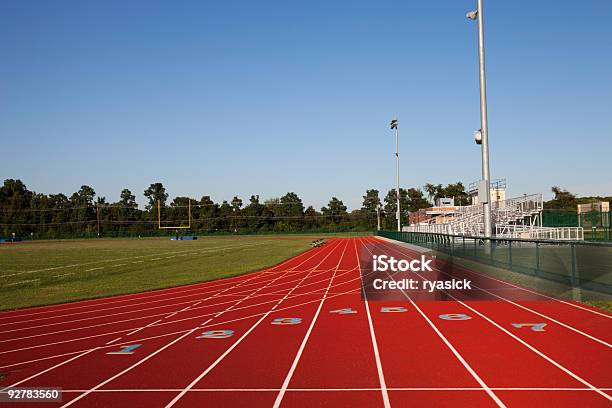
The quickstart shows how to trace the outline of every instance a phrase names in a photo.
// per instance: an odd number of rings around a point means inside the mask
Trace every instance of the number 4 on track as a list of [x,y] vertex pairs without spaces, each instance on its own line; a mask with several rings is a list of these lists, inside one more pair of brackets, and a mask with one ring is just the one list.
[[358,312],[350,308],[345,308],[341,309],[335,310],[330,311],[330,313],[344,314],[355,314]]
[[521,328],[525,326],[530,326],[532,331],[541,332],[545,331],[544,328],[547,324],[545,323],[512,323],[512,327],[513,326],[517,328]]
[[141,346],[141,344],[133,344],[131,345],[121,346],[119,351],[109,352],[105,354],[114,355],[126,355],[133,354],[135,349]]

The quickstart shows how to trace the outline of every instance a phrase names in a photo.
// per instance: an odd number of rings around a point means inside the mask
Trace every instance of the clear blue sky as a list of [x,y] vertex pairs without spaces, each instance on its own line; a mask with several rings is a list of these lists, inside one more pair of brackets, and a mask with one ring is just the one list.
[[[402,1],[165,1],[2,1],[0,10],[0,100],[1,178],[20,178],[35,192],[70,194],[86,183],[113,202],[123,188],[130,188],[143,203],[142,191],[152,182],[162,181],[171,195],[210,196],[217,202],[237,194],[246,202],[252,193],[268,199],[295,190],[306,203],[321,207],[335,194],[351,208],[358,207],[367,187],[386,191],[394,185],[393,138],[387,124],[394,115],[399,115],[403,187],[460,181],[468,183],[480,177],[480,153],[471,133],[479,127],[476,26],[464,17],[476,0]],[[487,0],[485,13],[492,176],[508,178],[510,194],[549,192],[551,185],[559,185],[579,194],[612,194],[612,4],[611,0],[563,1],[558,0],[518,1]]]

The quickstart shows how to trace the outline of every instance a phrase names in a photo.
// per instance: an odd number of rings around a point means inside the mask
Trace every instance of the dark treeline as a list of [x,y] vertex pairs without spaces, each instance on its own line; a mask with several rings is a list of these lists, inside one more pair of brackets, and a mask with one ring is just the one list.
[[600,202],[612,202],[612,196],[596,196],[578,197],[574,194],[558,186],[554,186],[550,189],[554,195],[554,198],[548,201],[544,202],[544,209],[557,210],[576,211],[579,204],[584,204]]
[[[171,202],[165,188],[161,183],[153,183],[143,192],[147,202],[144,208],[139,208],[134,194],[128,189],[121,190],[119,201],[111,203],[104,197],[96,196],[94,188],[85,185],[69,196],[62,194],[43,194],[30,191],[21,180],[6,179],[0,190],[0,236],[16,235],[25,238],[53,238],[95,236],[144,236],[174,233],[173,229],[159,231],[158,226],[158,202],[163,226],[187,225],[189,221],[189,205],[191,209],[191,227],[185,234],[292,232],[361,231],[374,230],[377,226],[377,208],[379,208],[382,228],[396,228],[396,191],[391,189],[381,201],[378,189],[366,190],[361,207],[349,212],[341,199],[332,196],[327,205],[318,210],[311,206],[305,206],[301,198],[293,191],[279,197],[262,200],[256,194],[245,200],[236,196],[229,201],[215,202],[207,194],[198,199],[187,197],[176,197]],[[450,194],[462,198],[465,192],[460,182],[446,187],[430,185],[425,186],[428,197],[418,188],[400,189],[401,219],[408,220],[408,212],[428,207],[436,198]]]

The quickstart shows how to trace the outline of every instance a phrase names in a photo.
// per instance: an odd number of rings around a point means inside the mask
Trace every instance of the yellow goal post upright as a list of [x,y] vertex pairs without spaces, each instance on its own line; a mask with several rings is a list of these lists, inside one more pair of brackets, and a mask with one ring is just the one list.
[[170,226],[162,226],[161,223],[161,200],[158,200],[157,206],[158,224],[158,229],[190,229],[191,227],[191,199],[189,199],[188,202],[188,225]]

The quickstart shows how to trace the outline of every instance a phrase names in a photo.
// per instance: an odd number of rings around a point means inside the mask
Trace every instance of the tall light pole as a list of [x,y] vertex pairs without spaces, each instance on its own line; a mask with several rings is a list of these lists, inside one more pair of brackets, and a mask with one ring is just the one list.
[[396,150],[395,154],[396,158],[396,184],[397,206],[397,211],[396,215],[397,219],[397,231],[401,233],[401,221],[400,198],[400,194],[399,173],[400,175],[399,168],[399,140],[398,123],[398,119],[393,119],[390,124],[391,130],[395,130],[396,142]]
[[490,175],[489,156],[488,133],[487,105],[486,96],[485,56],[484,53],[484,33],[483,10],[483,0],[477,0],[477,10],[468,12],[465,16],[471,20],[477,20],[478,26],[478,43],[479,65],[480,98],[481,140],[482,162],[482,176],[485,192],[482,196],[486,197],[486,202],[483,203],[484,225],[484,233],[485,237],[492,237],[492,225],[490,197]]

